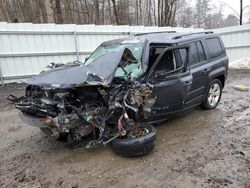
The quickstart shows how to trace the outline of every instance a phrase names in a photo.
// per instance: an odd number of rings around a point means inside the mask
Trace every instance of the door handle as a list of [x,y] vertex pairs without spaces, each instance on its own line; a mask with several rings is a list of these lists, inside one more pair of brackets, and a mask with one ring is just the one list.
[[183,83],[187,86],[192,84],[192,83],[191,79],[190,81],[186,81]]
[[202,72],[207,73],[210,69],[209,68],[205,68],[205,70],[204,68]]

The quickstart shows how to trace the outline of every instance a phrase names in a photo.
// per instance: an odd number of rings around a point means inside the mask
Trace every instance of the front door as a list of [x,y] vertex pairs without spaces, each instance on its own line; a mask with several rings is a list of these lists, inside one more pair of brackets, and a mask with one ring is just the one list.
[[192,84],[192,76],[187,66],[188,58],[188,46],[183,46],[181,47],[177,47],[167,48],[161,53],[157,59],[149,72],[148,78],[148,82],[154,85],[156,94],[156,101],[153,107],[152,106],[151,120],[156,119],[166,119],[170,114],[177,113],[183,111],[184,104],[187,94],[189,91]]

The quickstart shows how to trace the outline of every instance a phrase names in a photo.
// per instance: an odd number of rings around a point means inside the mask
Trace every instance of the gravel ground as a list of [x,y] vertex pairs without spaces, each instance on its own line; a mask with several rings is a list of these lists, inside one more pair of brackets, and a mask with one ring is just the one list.
[[242,84],[250,87],[250,71],[234,70],[230,72],[220,105],[217,109],[208,111],[198,109],[182,117],[157,126],[157,138],[155,150],[147,156],[136,158],[126,158],[115,155],[108,147],[101,147],[90,150],[83,148],[71,150],[64,143],[55,141],[41,133],[39,129],[23,124],[18,117],[18,112],[4,99],[10,92],[21,94],[24,89],[23,85],[13,85],[0,87],[0,165],[0,187],[103,187],[224,187],[250,187],[250,91],[242,92],[233,89],[233,85]]

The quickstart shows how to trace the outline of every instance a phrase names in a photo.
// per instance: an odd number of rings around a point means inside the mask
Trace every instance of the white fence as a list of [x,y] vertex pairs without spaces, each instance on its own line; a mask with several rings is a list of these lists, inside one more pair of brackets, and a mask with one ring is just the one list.
[[[169,27],[154,27],[132,26],[111,26],[107,25],[103,26],[87,25],[79,25],[69,24],[65,25],[45,24],[34,24],[28,23],[12,24],[0,22],[0,42],[1,46],[0,57],[0,78],[2,83],[14,82],[31,76],[37,74],[47,66],[50,62],[61,63],[65,63],[76,60],[84,61],[85,57],[89,55],[98,45],[104,41],[128,36],[137,33],[160,31],[194,32],[202,31],[202,29],[184,28],[177,27],[173,28]],[[246,57],[250,57],[250,25],[244,25],[240,27],[233,27],[213,30],[221,34],[226,46],[230,60],[234,60]]]
[[227,53],[229,57],[229,60],[232,61],[238,60],[244,58],[250,58],[250,24],[245,24],[247,25],[236,26],[224,28],[216,29],[212,30],[215,32],[220,33],[226,47]]
[[157,31],[171,31],[173,30],[181,32],[188,32],[201,31],[202,29],[185,28],[157,27],[129,26],[111,26],[79,25],[69,24],[65,25],[45,24],[34,24],[28,23],[12,24],[0,22],[0,42],[1,46],[0,57],[0,77],[2,83],[14,82],[31,76],[37,74],[52,62],[59,63],[65,63],[77,60],[84,61],[85,57],[89,55],[94,49],[104,41],[128,36],[132,34]]

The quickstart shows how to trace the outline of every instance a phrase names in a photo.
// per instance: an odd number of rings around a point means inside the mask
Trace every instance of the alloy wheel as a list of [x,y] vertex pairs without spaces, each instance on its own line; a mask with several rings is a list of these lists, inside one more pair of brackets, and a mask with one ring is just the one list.
[[216,106],[218,102],[220,97],[221,91],[220,85],[217,83],[213,83],[215,84],[212,84],[209,90],[208,98],[208,102],[212,107]]

